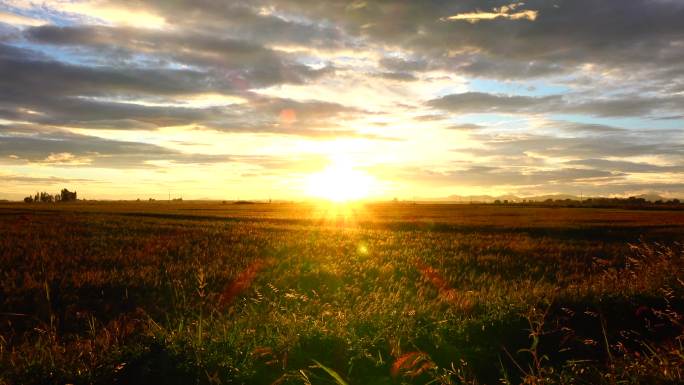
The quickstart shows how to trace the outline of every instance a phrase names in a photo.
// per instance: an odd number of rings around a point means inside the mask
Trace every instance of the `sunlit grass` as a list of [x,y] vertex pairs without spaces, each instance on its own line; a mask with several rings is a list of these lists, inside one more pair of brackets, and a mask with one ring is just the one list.
[[[385,383],[434,384],[466,383],[477,376],[481,383],[498,383],[503,366],[514,383],[523,377],[501,347],[505,347],[528,376],[548,375],[547,366],[536,368],[526,349],[531,350],[530,323],[539,339],[534,353],[557,360],[560,347],[544,341],[567,337],[576,359],[585,353],[604,355],[602,324],[607,324],[607,340],[616,345],[624,323],[634,319],[635,309],[641,306],[676,317],[676,309],[663,306],[661,289],[677,290],[668,299],[680,294],[681,254],[674,248],[650,248],[630,260],[633,251],[624,239],[595,238],[601,229],[572,232],[574,224],[602,218],[603,212],[581,212],[584,219],[555,218],[559,229],[511,226],[510,211],[479,210],[466,227],[446,227],[449,223],[424,222],[435,208],[406,205],[370,206],[328,203],[285,218],[267,212],[268,204],[242,208],[245,216],[213,220],[163,216],[154,210],[142,216],[96,213],[17,213],[0,220],[0,261],[5,268],[2,283],[3,303],[0,348],[1,379],[11,383],[45,383],[48,377],[59,383],[98,383],[113,379],[119,382],[294,384],[318,383],[381,384]],[[660,352],[661,347],[650,342],[649,362],[629,370],[637,376],[655,368],[658,359],[669,359],[668,369],[677,367],[676,349]],[[627,227],[629,237],[657,236],[662,227],[648,228],[646,213],[629,221],[643,226],[637,233],[633,226]],[[439,221],[461,221],[473,215],[466,206],[456,215],[437,217]],[[634,349],[628,356],[613,352],[616,364],[634,365]],[[486,215],[497,227],[478,227],[479,214]],[[563,361],[541,361],[548,365],[560,373]],[[540,222],[536,210],[533,218],[517,218],[515,223]],[[419,218],[414,224],[386,218]],[[558,321],[565,329],[553,329]],[[602,360],[591,363],[601,369]]]

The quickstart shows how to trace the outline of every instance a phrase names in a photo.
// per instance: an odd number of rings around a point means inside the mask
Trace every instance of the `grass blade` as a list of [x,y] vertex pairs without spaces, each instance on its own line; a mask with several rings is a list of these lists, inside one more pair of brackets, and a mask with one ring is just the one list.
[[326,366],[315,360],[312,360],[313,362],[327,373],[335,380],[338,385],[349,385],[339,374],[332,369]]

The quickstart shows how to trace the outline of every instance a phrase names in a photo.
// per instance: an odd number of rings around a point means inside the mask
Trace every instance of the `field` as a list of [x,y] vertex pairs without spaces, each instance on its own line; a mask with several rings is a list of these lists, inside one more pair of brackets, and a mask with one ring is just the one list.
[[282,203],[247,204],[196,202],[88,202],[69,204],[0,204],[0,384],[106,384],[110,383],[219,384],[415,384],[683,383],[684,379],[683,319],[684,309],[684,211],[524,207],[391,203],[348,206]]

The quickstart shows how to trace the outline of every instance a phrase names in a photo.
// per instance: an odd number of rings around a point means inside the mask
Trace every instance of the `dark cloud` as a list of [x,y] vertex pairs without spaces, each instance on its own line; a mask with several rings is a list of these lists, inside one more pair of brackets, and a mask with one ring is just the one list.
[[427,122],[444,120],[444,119],[448,118],[448,116],[443,114],[426,114],[424,115],[420,115],[413,118],[414,120],[419,121]]
[[385,57],[380,60],[379,64],[383,67],[394,72],[408,72],[423,71],[427,69],[429,64],[426,60],[422,59],[408,59],[388,57]]
[[597,169],[614,171],[636,173],[656,173],[669,172],[682,173],[684,169],[683,165],[669,166],[665,166],[646,163],[600,159],[592,159],[590,158],[565,162],[565,164],[573,166],[582,166],[589,167],[593,169]]
[[603,124],[591,123],[583,123],[563,121],[552,121],[542,125],[545,127],[562,131],[572,134],[606,135],[616,135],[628,133],[630,132],[626,129]]
[[293,111],[295,120],[309,120],[326,119],[331,116],[350,115],[362,112],[355,108],[342,105],[337,103],[331,102],[313,100],[307,101],[299,101],[283,98],[267,98],[263,97],[254,99],[250,105],[259,111],[272,116],[280,116],[286,110]]
[[476,124],[468,123],[464,123],[462,124],[453,125],[448,127],[447,128],[447,129],[454,130],[467,131],[471,131],[478,130],[486,128],[486,126]]
[[624,116],[645,116],[650,115],[657,111],[681,111],[684,106],[684,98],[680,96],[662,97],[643,97],[635,95],[629,95],[629,96],[612,99],[605,98],[576,103],[567,105],[564,110],[571,113],[582,113],[605,117]]
[[[17,121],[27,121],[40,124],[70,126],[94,129],[152,129],[165,126],[191,125],[229,132],[260,132],[321,137],[337,134],[341,136],[357,136],[350,130],[333,131],[339,117],[349,117],[361,111],[330,102],[310,101],[297,101],[281,98],[267,98],[248,93],[238,93],[247,103],[215,107],[195,108],[172,105],[139,104],[136,100],[158,102],[173,101],[175,97],[211,92],[225,94],[235,91],[232,80],[197,70],[147,69],[124,67],[74,65],[55,61],[36,60],[31,51],[0,45],[0,53],[9,52],[4,56],[0,55],[0,71],[5,75],[0,80],[0,117]],[[293,115],[286,120],[282,115],[284,111]]]
[[525,195],[557,193],[590,196],[602,196],[615,194],[624,195],[635,195],[647,193],[669,196],[681,196],[684,192],[684,183],[679,182],[681,178],[668,182],[639,183],[628,179],[629,174],[621,171],[610,171],[571,167],[549,170],[538,170],[522,167],[510,167],[471,166],[464,168],[441,172],[417,168],[403,169],[396,175],[427,184],[444,187],[455,186],[467,186],[483,188],[505,188],[508,192]]
[[386,79],[398,81],[415,81],[419,79],[413,74],[408,72],[381,72],[371,75]]
[[488,77],[509,79],[522,78],[537,78],[549,75],[557,75],[570,72],[570,69],[560,64],[552,62],[524,61],[500,57],[494,57],[491,55],[485,55],[481,54],[473,54],[461,55],[459,64],[450,63],[442,65],[448,66],[457,71],[469,75],[480,77]]
[[479,166],[472,166],[464,169],[441,172],[426,170],[415,170],[410,173],[410,178],[433,184],[444,185],[459,185],[485,187],[508,185],[513,186],[525,186],[565,184],[587,181],[599,178],[603,181],[620,179],[625,175],[619,172],[612,172],[600,170],[576,168],[564,168],[553,170],[527,170],[523,168]]
[[[517,10],[537,10],[537,17],[534,21],[501,19],[476,23],[443,20],[449,16],[507,5],[508,1],[483,2],[474,0],[451,2],[437,0],[416,2],[402,1],[351,3],[339,0],[315,1],[260,1],[247,3],[204,0],[192,3],[159,1],[133,2],[136,7],[143,6],[173,22],[181,30],[190,31],[195,35],[216,36],[211,44],[181,37],[172,38],[173,46],[198,47],[212,50],[234,49],[216,42],[226,36],[259,43],[296,44],[326,48],[353,47],[359,40],[397,46],[417,54],[417,59],[389,57],[381,60],[381,65],[393,72],[410,72],[439,67],[473,75],[502,78],[535,77],[572,71],[585,64],[595,64],[628,69],[653,69],[664,76],[681,67],[684,54],[677,44],[684,35],[681,20],[684,16],[684,4],[676,1],[637,0],[628,2],[617,0],[584,0],[530,1]],[[31,34],[41,41],[62,43],[110,41],[108,34],[101,31],[84,37],[71,30],[58,31],[46,27]],[[142,43],[165,41],[148,33]],[[121,41],[131,41],[123,30]],[[127,1],[116,1],[117,6],[126,5]]]
[[208,73],[190,70],[150,69],[112,67],[95,67],[69,64],[53,61],[39,61],[3,58],[0,62],[0,70],[4,75],[0,85],[8,96],[33,96],[40,91],[44,94],[57,93],[76,96],[80,95],[101,96],[123,94],[178,95],[207,92],[229,92],[234,89],[229,81]]
[[152,13],[160,15],[179,29],[196,32],[200,31],[219,36],[231,36],[264,44],[297,44],[311,47],[328,48],[337,48],[345,45],[343,31],[335,24],[306,19],[302,13],[293,8],[291,13],[286,8],[283,13],[279,12],[279,2],[201,0],[189,2],[171,2],[163,0],[149,0],[142,2],[135,0],[117,0],[109,2],[117,6],[129,6],[146,9]]
[[467,92],[465,93],[447,95],[437,99],[434,99],[428,102],[430,106],[456,113],[531,113],[544,112],[562,103],[562,96],[556,96],[536,97],[499,95],[477,92]]
[[[94,67],[70,64],[54,61],[35,60],[29,51],[14,49],[14,58],[0,57],[0,72],[4,74],[0,79],[0,117],[16,120],[23,120],[46,124],[76,124],[92,121],[100,122],[94,126],[102,126],[104,121],[114,123],[106,128],[119,128],[115,123],[118,119],[126,122],[120,128],[130,127],[130,120],[157,126],[188,123],[200,119],[208,113],[199,109],[154,107],[131,103],[120,103],[110,100],[105,101],[99,99],[128,95],[136,97],[173,95],[223,91],[232,87],[226,82],[215,81],[211,76],[201,72],[189,70],[159,70],[112,67]],[[4,50],[13,51],[12,47],[3,46]]]
[[637,0],[626,2],[618,0],[540,0],[528,1],[515,11],[531,10],[538,12],[535,21],[523,20],[499,19],[474,23],[463,21],[445,21],[445,17],[508,5],[511,1],[495,1],[485,2],[473,0],[450,2],[438,0],[415,2],[410,1],[366,2],[357,7],[350,7],[348,2],[339,0],[319,1],[291,1],[277,1],[280,9],[304,14],[313,19],[323,18],[343,27],[347,33],[391,45],[398,45],[428,57],[434,63],[481,76],[508,78],[538,76],[565,72],[587,63],[623,68],[672,68],[681,65],[684,54],[677,44],[684,35],[684,2],[662,0]]
[[[68,27],[42,26],[27,29],[24,36],[31,41],[63,47],[87,48],[95,51],[98,58],[125,64],[133,72],[135,67],[144,64],[155,67],[150,72],[159,71],[158,67],[176,63],[201,68],[196,75],[206,77],[192,82],[196,87],[225,90],[257,88],[280,83],[302,83],[311,78],[316,78],[327,71],[313,69],[281,54],[250,41],[197,33],[164,32],[120,27],[86,26]],[[186,84],[183,78],[179,78],[179,84]],[[139,55],[146,55],[147,59],[143,59]],[[183,71],[177,71],[181,76]]]
[[538,97],[514,95],[493,94],[478,92],[466,92],[458,94],[452,94],[428,101],[429,106],[456,113],[498,113],[531,114],[574,113],[606,117],[647,116],[659,111],[681,111],[684,107],[684,97],[678,95],[666,97],[644,97],[636,95],[625,95],[614,98],[604,98],[589,100],[573,100],[572,96],[555,95]]
[[0,181],[20,185],[38,185],[53,184],[76,183],[89,183],[98,182],[90,179],[74,178],[46,177],[35,177],[20,175],[15,175],[11,174],[9,175],[0,175]]
[[0,126],[0,159],[67,166],[72,165],[86,165],[95,167],[116,168],[135,168],[154,167],[146,162],[164,160],[174,163],[202,164],[228,162],[232,161],[231,157],[222,155],[188,154],[151,144],[103,139],[98,137],[76,134],[61,130],[50,130],[46,131],[36,127],[12,127]]
[[684,144],[676,142],[671,142],[650,132],[649,136],[614,135],[600,136],[563,137],[547,135],[499,135],[489,136],[483,135],[478,137],[484,148],[461,150],[457,151],[470,153],[479,156],[522,156],[528,153],[532,153],[553,158],[588,158],[621,157],[655,155],[677,157],[684,157]]

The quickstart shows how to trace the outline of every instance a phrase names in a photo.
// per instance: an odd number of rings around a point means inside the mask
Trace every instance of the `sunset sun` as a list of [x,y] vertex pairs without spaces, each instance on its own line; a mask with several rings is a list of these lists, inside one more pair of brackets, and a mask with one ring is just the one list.
[[329,166],[320,172],[309,175],[306,179],[306,194],[311,197],[328,200],[334,202],[345,202],[367,198],[374,193],[377,188],[375,178],[364,172],[355,169],[349,161],[343,160],[334,160]]

